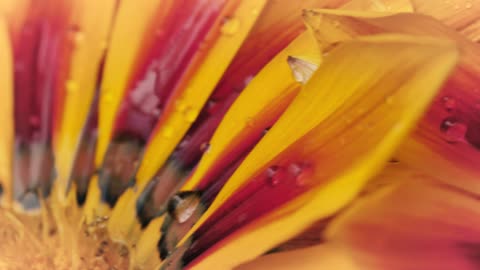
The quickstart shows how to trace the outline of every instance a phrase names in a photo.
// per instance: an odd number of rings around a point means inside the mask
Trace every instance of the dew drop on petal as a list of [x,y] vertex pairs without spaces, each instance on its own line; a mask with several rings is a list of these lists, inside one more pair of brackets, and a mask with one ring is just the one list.
[[291,56],[288,56],[287,61],[288,64],[292,72],[294,79],[298,82],[303,83],[301,84],[306,84],[310,79],[318,68],[318,65],[299,58]]
[[71,34],[72,40],[74,43],[78,44],[84,41],[85,39],[85,35],[77,25],[72,25],[69,30]]
[[175,103],[175,107],[178,112],[184,112],[186,110],[187,106],[182,100],[177,100]]
[[467,2],[465,5],[465,8],[469,9],[473,7],[471,6],[473,6],[471,2]]
[[249,127],[253,127],[254,125],[254,119],[251,117],[247,117],[245,123],[246,126]]
[[268,168],[267,167],[266,173],[265,171],[267,183],[271,186],[273,187],[278,185],[280,182],[280,177],[278,173],[279,167],[277,166],[272,166]]
[[307,164],[302,164],[299,168],[301,169],[299,170],[295,169],[295,174],[296,172],[295,179],[295,184],[299,187],[303,187],[309,184],[311,180],[311,176],[313,172],[311,165]]
[[200,151],[203,152],[207,152],[209,150],[210,146],[211,145],[207,142],[205,142],[201,144],[200,147]]
[[468,126],[464,123],[458,121],[454,118],[453,117],[449,117],[445,119],[444,119],[440,125],[440,129],[444,135],[444,139],[448,142],[451,143],[455,143],[465,141],[465,135],[468,129]]
[[456,100],[453,98],[448,96],[444,96],[442,99],[442,103],[446,111],[452,111],[456,108],[457,104]]
[[207,111],[209,115],[211,115],[215,114],[218,110],[220,106],[217,104],[219,103],[214,100],[209,100],[207,103]]
[[200,202],[199,196],[193,192],[189,191],[185,191],[187,192],[182,192],[174,196],[170,201],[168,205],[168,210],[170,214],[174,217],[177,222],[182,223],[186,222],[194,213],[198,206],[199,206]]
[[296,163],[292,163],[288,166],[288,170],[289,174],[290,174],[295,177],[299,175],[302,171],[302,169],[301,165],[300,165]]
[[221,32],[222,33],[226,35],[232,35],[238,32],[238,31],[240,27],[240,20],[236,18],[226,17],[224,22],[220,30]]
[[246,219],[247,220],[248,215],[245,213],[243,213],[239,215],[237,219],[238,224],[239,223],[243,223]]

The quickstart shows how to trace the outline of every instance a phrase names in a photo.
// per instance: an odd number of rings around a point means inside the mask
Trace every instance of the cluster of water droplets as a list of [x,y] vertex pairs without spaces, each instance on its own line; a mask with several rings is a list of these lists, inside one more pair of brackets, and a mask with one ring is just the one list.
[[298,163],[294,162],[284,166],[280,166],[274,165],[267,168],[265,172],[266,180],[269,185],[273,187],[277,186],[285,182],[289,181],[289,179],[294,179],[293,183],[298,187],[303,187],[309,184],[310,179],[313,171],[312,165],[305,163]]
[[480,113],[480,104],[475,106],[474,108],[463,108],[460,106],[460,102],[457,98],[449,96],[444,96],[441,100],[443,108],[448,114],[441,122],[439,127],[445,141],[452,144],[467,143],[477,148],[480,148],[480,138],[478,138],[480,134],[480,123],[474,119],[476,119],[476,114]]
[[469,127],[456,116],[454,116],[456,110],[458,105],[458,101],[453,97],[448,96],[444,96],[441,100],[442,105],[445,111],[447,111],[450,115],[443,119],[440,125],[440,131],[442,132],[444,140],[450,143],[457,143],[465,141],[465,135]]

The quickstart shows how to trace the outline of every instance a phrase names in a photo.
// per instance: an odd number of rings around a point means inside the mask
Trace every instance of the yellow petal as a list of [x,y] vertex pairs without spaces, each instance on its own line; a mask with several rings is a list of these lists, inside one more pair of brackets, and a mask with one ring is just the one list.
[[[419,118],[456,63],[457,53],[453,44],[428,39],[399,36],[380,36],[343,43],[331,51],[305,88],[270,131],[251,152],[229,180],[211,206],[192,230],[197,248],[208,248],[198,257],[188,266],[194,266],[198,269],[209,269],[214,266],[231,267],[260,255],[277,244],[295,235],[320,218],[332,214],[351,200],[359,191],[368,179],[376,173]],[[241,202],[245,202],[245,207],[252,203],[258,206],[260,197],[248,197],[248,189],[255,190],[262,186],[266,187],[259,193],[277,198],[276,190],[283,190],[285,197],[275,204],[270,205],[263,199],[264,216],[261,212],[246,218],[250,223],[240,223],[238,229],[223,236],[218,230],[224,230],[233,217],[246,210]],[[306,162],[311,165],[308,173],[276,185],[267,191],[268,184],[263,177],[265,170],[272,166],[289,167],[297,162]],[[230,207],[238,203],[234,211]],[[209,228],[217,230],[215,235]]]
[[[224,117],[211,139],[208,154],[204,155],[194,173],[181,190],[193,190],[205,178],[210,178],[215,175],[232,161],[230,153],[233,149],[251,147],[243,142],[255,133],[261,134],[264,129],[271,126],[300,90],[300,84],[297,83],[287,60],[288,56],[294,56],[314,65],[318,65],[320,61],[319,51],[316,42],[310,33],[306,32],[298,37],[259,72],[240,95]],[[240,125],[237,123],[245,123]]]
[[1,202],[2,206],[10,207],[12,197],[12,177],[11,173],[14,130],[13,113],[13,54],[6,22],[0,16],[0,89],[2,89],[0,92],[0,121],[2,124],[2,131],[0,134],[0,174]]
[[[158,168],[165,160],[196,118],[201,109],[221,77],[223,73],[230,63],[254,24],[266,1],[247,0],[239,2],[230,19],[225,22],[222,34],[217,39],[203,60],[196,59],[200,63],[194,63],[191,69],[186,72],[186,77],[174,91],[161,117],[154,130],[155,135],[151,137],[145,150],[144,157],[137,176],[137,180],[140,184],[151,178]],[[220,16],[219,21],[225,19]],[[252,13],[252,9],[257,12]],[[100,148],[100,152],[105,151]]]
[[62,79],[60,89],[64,100],[57,100],[58,104],[57,113],[59,117],[54,125],[53,140],[57,173],[57,179],[55,183],[59,197],[62,201],[66,199],[66,190],[81,135],[96,91],[102,61],[105,54],[111,22],[116,4],[116,0],[109,0],[99,3],[95,0],[75,1],[73,8],[76,12],[69,23],[76,28],[73,38],[75,47],[70,57],[70,62],[66,71],[67,75]]
[[396,154],[398,158],[425,173],[430,174],[445,182],[458,186],[468,186],[472,191],[480,192],[478,181],[479,154],[477,150],[479,142],[476,116],[478,109],[480,74],[480,46],[474,43],[432,18],[416,14],[409,14],[387,15],[374,13],[337,11],[331,10],[319,10],[306,13],[307,22],[315,29],[318,38],[325,41],[323,47],[328,49],[330,45],[341,40],[349,39],[361,36],[382,33],[405,33],[421,36],[433,36],[453,40],[459,44],[460,50],[460,57],[458,66],[443,87],[441,92],[420,123],[415,133],[404,142]]
[[[296,39],[259,72],[242,92],[231,107],[216,130],[211,140],[208,154],[203,156],[195,171],[182,188],[184,190],[196,189],[201,181],[204,186],[215,180],[217,176],[233,162],[238,159],[256,143],[266,128],[270,127],[293,99],[300,89],[300,84],[295,81],[286,59],[292,55],[305,59],[310,63],[318,64],[320,58],[317,44],[311,33],[304,33]],[[140,225],[137,218],[136,205],[140,192],[135,192],[130,188],[120,199],[113,211],[108,225],[110,234],[113,238],[123,242],[134,243],[140,234]],[[142,238],[157,239],[156,235],[162,223],[158,223],[157,230],[150,229],[144,232]],[[138,190],[142,190],[144,186],[140,185]],[[155,236],[151,235],[151,231],[155,232]],[[143,244],[138,242],[137,247]]]
[[[135,58],[141,48],[143,35],[149,28],[148,26],[156,15],[163,20],[163,13],[157,14],[157,7],[162,1],[158,0],[152,1],[140,1],[124,0],[119,3],[118,9],[112,30],[112,36],[108,54],[105,61],[105,67],[103,72],[101,90],[102,94],[100,98],[101,109],[99,121],[99,130],[101,130],[98,144],[98,148],[96,156],[96,164],[100,165],[103,159],[104,154],[111,136],[115,115],[125,92],[129,77],[133,71]],[[169,10],[170,6],[169,1],[165,1],[165,10]]]

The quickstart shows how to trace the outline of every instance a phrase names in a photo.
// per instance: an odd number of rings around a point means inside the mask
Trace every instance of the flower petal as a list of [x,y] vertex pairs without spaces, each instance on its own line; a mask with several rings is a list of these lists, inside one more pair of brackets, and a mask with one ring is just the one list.
[[[21,1],[20,6],[13,9],[11,14],[6,16],[9,22],[14,58],[14,113],[15,129],[13,169],[14,180],[13,185],[16,209],[21,211],[28,210],[37,211],[41,208],[39,196],[49,196],[54,178],[54,162],[52,144],[52,126],[58,116],[54,114],[59,85],[57,83],[65,74],[68,56],[71,54],[69,23],[73,3],[69,2],[55,3],[48,1],[40,3],[35,1],[25,2]],[[14,15],[21,15],[17,19]]]
[[74,1],[75,14],[69,23],[74,30],[74,48],[69,58],[64,77],[58,82],[59,86],[54,114],[58,116],[53,124],[53,141],[55,152],[55,161],[57,172],[57,179],[55,183],[60,199],[65,200],[74,161],[79,146],[85,138],[81,139],[82,131],[86,123],[89,112],[98,88],[98,82],[102,62],[105,55],[109,32],[117,1],[113,0],[103,1],[99,3],[93,0],[86,1]]
[[235,270],[260,270],[265,269],[290,270],[299,269],[300,265],[302,270],[330,269],[353,270],[359,270],[347,253],[331,244],[328,245],[324,244],[307,248],[286,252],[275,253],[262,256],[252,261],[235,268]]
[[[333,7],[337,6],[344,1],[332,0],[309,0],[301,3],[293,1],[286,3],[282,3],[274,1],[269,1],[257,22],[219,83],[212,94],[208,103],[202,110],[200,119],[195,122],[177,146],[173,154],[165,153],[165,157],[170,156],[166,163],[160,166],[147,165],[152,159],[146,158],[142,161],[142,165],[136,178],[139,192],[128,190],[119,200],[117,210],[113,213],[109,223],[111,228],[119,228],[116,224],[125,224],[133,222],[135,213],[124,209],[134,209],[138,197],[152,177],[151,173],[155,169],[157,174],[154,178],[158,178],[162,175],[175,175],[179,177],[169,179],[181,184],[183,176],[188,174],[196,165],[201,156],[201,144],[206,145],[218,124],[240,91],[244,88],[246,83],[277,53],[284,47],[304,29],[303,23],[298,16],[304,6]],[[155,153],[156,157],[161,157],[157,148],[151,148]],[[213,104],[215,112],[211,112],[209,108],[211,103]],[[235,155],[230,154],[228,158],[235,159]],[[277,106],[280,111],[285,105]],[[166,189],[157,184],[158,189]],[[260,134],[263,128],[257,127]],[[163,145],[162,150],[169,150]],[[123,228],[133,228],[132,225]],[[135,236],[129,232],[131,238]],[[222,169],[217,166],[217,171]],[[128,218],[125,213],[130,213]],[[253,133],[257,131],[249,130]],[[157,207],[161,207],[160,203]]]
[[[291,70],[286,60],[289,55],[296,55],[304,59],[308,59],[309,63],[318,63],[320,58],[317,44],[311,33],[303,33],[266,65],[252,80],[232,105],[213,135],[208,152],[204,155],[191,177],[187,179],[183,190],[202,190],[210,194],[208,200],[213,199],[223,183],[220,179],[225,171],[234,170],[239,163],[255,144],[265,133],[265,129],[270,128],[297,94],[301,86],[294,78]],[[146,204],[144,207],[155,209],[161,205]],[[143,235],[152,233],[145,231]],[[156,251],[153,255],[158,258]],[[149,225],[146,230],[151,230]],[[158,227],[155,232],[160,231]]]
[[480,83],[480,46],[474,43],[432,18],[416,14],[385,15],[365,12],[357,13],[328,10],[319,10],[306,13],[307,20],[316,31],[317,37],[325,41],[324,48],[341,40],[349,39],[360,36],[382,33],[404,33],[421,36],[434,36],[454,40],[461,49],[459,64],[442,89],[434,104],[429,110],[414,134],[407,139],[399,149],[396,157],[425,173],[433,175],[443,181],[459,187],[468,186],[471,191],[480,192],[480,187],[477,180],[479,163],[478,150],[480,143],[478,128],[479,122],[476,116],[479,109],[480,91],[478,87]]
[[343,5],[341,9],[348,10],[368,11],[383,12],[413,12],[413,7],[410,0],[352,0]]
[[[177,2],[171,2],[172,6],[143,6],[143,8],[157,10],[148,16],[142,15],[141,23],[132,26],[130,13],[139,14],[136,2],[122,2],[113,35],[112,51],[107,58],[100,102],[100,117],[99,122],[100,134],[97,151],[96,161],[99,166],[103,159],[103,169],[98,180],[102,191],[102,201],[112,208],[122,193],[128,188],[142,158],[150,163],[162,157],[158,149],[165,149],[168,153],[171,146],[175,145],[195,119],[201,107],[242,43],[259,14],[252,14],[252,10],[261,11],[266,1],[239,1],[225,2],[220,0],[206,3],[195,1],[191,4],[181,5]],[[125,58],[123,47],[123,41],[132,39],[131,29],[143,29],[138,37],[134,38],[133,53]],[[87,197],[86,214],[92,216],[99,199]],[[176,27],[175,23],[191,29],[193,35],[180,31],[175,31]],[[175,44],[185,41],[185,46],[176,46],[174,51],[164,44]],[[159,37],[151,37],[150,28],[160,30]],[[119,79],[125,73],[131,73],[131,81]],[[163,14],[160,19],[152,20],[158,12]],[[177,110],[179,102],[185,105],[182,110]],[[142,51],[139,44],[147,47]],[[133,65],[138,70],[130,70]],[[148,139],[148,147],[143,149]],[[173,16],[178,12],[180,17]],[[197,23],[192,23],[196,17]],[[144,38],[151,39],[145,42]],[[146,100],[153,103],[142,102]],[[123,89],[128,88],[128,92]]]
[[[192,246],[183,257],[188,266],[208,269],[213,266],[231,267],[257,256],[302,230],[316,220],[335,212],[357,194],[366,181],[381,168],[381,161],[386,160],[421,115],[455,64],[457,56],[455,47],[450,43],[427,39],[398,36],[377,36],[379,37],[346,42],[331,51],[305,88],[270,131],[251,152],[229,180],[205,214],[193,228]],[[267,172],[273,165],[286,177],[280,183],[270,180]],[[283,231],[281,235],[274,233],[279,230]],[[262,239],[261,243],[254,239]]]
[[478,269],[479,265],[477,253],[480,239],[480,217],[478,195],[446,185],[434,178],[410,168],[404,170],[403,174],[391,174],[389,169],[385,170],[380,177],[393,179],[395,183],[381,191],[359,199],[344,213],[334,220],[326,232],[327,240],[339,246],[346,252],[350,254],[360,269],[390,269],[394,270],[407,269],[437,269],[441,270],[454,269]]
[[480,41],[480,0],[454,0],[444,1],[433,4],[426,1],[418,0],[411,0],[412,4],[414,7],[415,12],[431,16],[443,22],[457,31],[463,34],[475,42]]
[[0,121],[2,124],[2,132],[0,132],[0,201],[2,206],[9,207],[12,199],[12,177],[10,168],[12,167],[12,156],[14,136],[13,107],[13,54],[10,42],[10,39],[6,22],[0,16],[0,89],[2,89],[0,92]]
[[[246,80],[257,73],[269,60],[305,29],[303,23],[298,16],[302,9],[308,6],[317,7],[336,7],[348,1],[344,0],[309,0],[301,2],[291,1],[287,2],[267,1],[268,2],[262,12],[260,8],[249,8],[246,2],[245,14],[247,18],[251,16],[252,10],[254,15],[259,15],[259,20],[253,27],[245,43],[239,50],[237,55],[223,77],[212,97],[222,96],[236,88],[242,89]],[[150,142],[144,159],[137,175],[137,183],[143,183],[149,181],[168,157],[185,132],[183,128],[179,130],[175,127],[176,123],[159,123],[155,131],[157,134]],[[172,100],[172,106],[180,107],[180,110],[188,108],[190,102],[183,97],[181,100]],[[176,139],[172,138],[164,139],[162,133],[174,130]],[[212,75],[206,73],[207,81],[212,81]],[[192,103],[199,98],[194,97]],[[157,150],[160,148],[165,149],[160,152]],[[180,124],[186,122],[178,120]],[[196,111],[202,109],[195,107]],[[201,92],[206,92],[203,87]],[[219,80],[213,80],[215,83]],[[184,117],[176,117],[181,119]]]

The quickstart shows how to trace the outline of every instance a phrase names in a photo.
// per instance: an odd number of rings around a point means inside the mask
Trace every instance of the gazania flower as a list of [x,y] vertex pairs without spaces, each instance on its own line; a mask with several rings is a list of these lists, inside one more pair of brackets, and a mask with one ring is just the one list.
[[3,122],[0,144],[0,269],[357,269],[426,270],[477,269],[480,243],[479,183],[480,165],[480,1],[362,0],[316,0],[294,1],[252,0],[181,1],[155,0],[77,0],[65,1],[5,0],[0,3],[0,116]]

